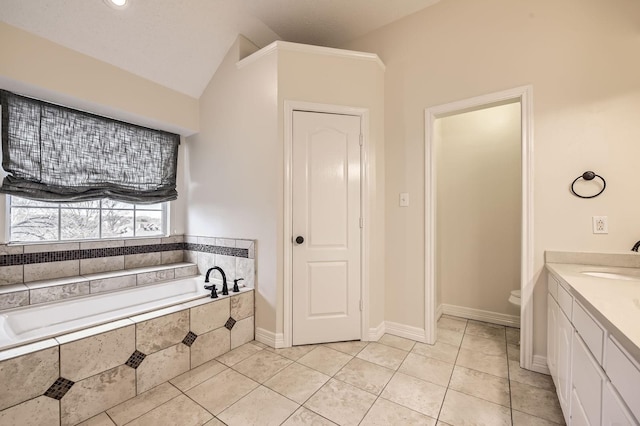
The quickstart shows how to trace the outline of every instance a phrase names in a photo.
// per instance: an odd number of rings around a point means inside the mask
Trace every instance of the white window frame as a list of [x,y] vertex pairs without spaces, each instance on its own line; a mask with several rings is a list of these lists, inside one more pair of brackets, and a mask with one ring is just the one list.
[[[11,221],[12,196],[8,195],[3,197],[5,201],[5,240],[11,244],[61,243],[69,242],[90,241],[117,240],[125,240],[151,238],[159,238],[167,236],[169,227],[168,221],[169,217],[169,202],[156,203],[162,205],[161,210],[150,210],[152,211],[161,211],[161,229],[158,234],[141,236],[135,235],[136,231],[136,215],[138,210],[145,211],[144,207],[139,207],[134,203],[130,203],[135,207],[132,209],[119,208],[111,209],[102,209],[102,199],[99,208],[86,208],[89,210],[100,210],[99,231],[99,236],[80,239],[62,239],[61,211],[65,209],[64,204],[53,202],[50,204],[58,204],[57,206],[43,207],[17,206],[19,208],[34,209],[43,208],[58,209],[58,239],[35,241],[22,241],[13,239]],[[133,236],[112,236],[102,237],[102,210],[110,210],[133,211]]]

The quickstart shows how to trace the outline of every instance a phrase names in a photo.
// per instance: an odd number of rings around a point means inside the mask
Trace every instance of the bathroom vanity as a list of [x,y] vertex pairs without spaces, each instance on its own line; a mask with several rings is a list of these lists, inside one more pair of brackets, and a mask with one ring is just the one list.
[[640,256],[623,254],[617,260],[615,255],[576,254],[547,252],[548,283],[547,362],[556,387],[563,414],[568,425],[638,425],[640,417],[640,267],[629,267],[640,261]]

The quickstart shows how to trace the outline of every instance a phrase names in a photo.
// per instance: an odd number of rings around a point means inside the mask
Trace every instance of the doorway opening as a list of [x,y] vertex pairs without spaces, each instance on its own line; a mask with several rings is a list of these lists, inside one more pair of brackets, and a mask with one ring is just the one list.
[[[520,289],[521,367],[534,370],[532,340],[533,247],[532,134],[532,87],[527,86],[426,109],[425,114],[425,326],[428,343],[436,343],[436,322],[443,310],[469,318],[517,326],[517,309],[510,307],[507,301],[511,290]],[[438,290],[438,284],[442,278],[452,285],[444,292]],[[500,257],[512,262],[510,266],[500,265]],[[470,281],[474,283],[475,288],[466,287]],[[442,303],[442,296],[446,297],[448,303]]]

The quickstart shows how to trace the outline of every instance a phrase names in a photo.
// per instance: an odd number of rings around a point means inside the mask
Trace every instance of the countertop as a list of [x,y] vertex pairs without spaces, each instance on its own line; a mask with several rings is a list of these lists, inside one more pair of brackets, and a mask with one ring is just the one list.
[[[547,256],[546,268],[560,281],[562,286],[572,294],[610,333],[636,360],[640,363],[640,268],[570,263],[549,263],[549,256]],[[582,272],[600,272],[619,273],[636,276],[638,280],[627,280],[595,277],[583,274]]]

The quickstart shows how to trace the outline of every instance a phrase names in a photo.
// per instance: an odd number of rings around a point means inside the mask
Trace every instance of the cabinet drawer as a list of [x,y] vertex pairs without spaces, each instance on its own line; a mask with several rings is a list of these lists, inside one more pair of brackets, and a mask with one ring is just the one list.
[[572,322],[575,328],[599,364],[602,365],[602,358],[604,343],[604,331],[601,327],[585,310],[578,302],[574,300],[573,307],[573,313]]
[[622,351],[613,340],[607,338],[606,354],[605,371],[611,382],[633,414],[636,418],[640,418],[640,371],[634,364]]
[[[601,414],[602,389],[604,382],[604,373],[590,353],[585,344],[577,333],[573,334],[573,342],[572,368],[575,374],[572,374],[572,387],[578,398],[590,425],[596,425],[600,424]],[[573,405],[571,406],[571,416],[574,417],[574,410],[576,415],[578,414]]]
[[568,318],[572,318],[572,310],[573,298],[570,294],[565,288],[558,284],[558,297],[557,299],[560,307],[565,314]]
[[548,281],[547,279],[548,285],[548,291],[551,295],[557,302],[558,299],[558,287],[559,285],[557,279],[550,273],[548,273]]

